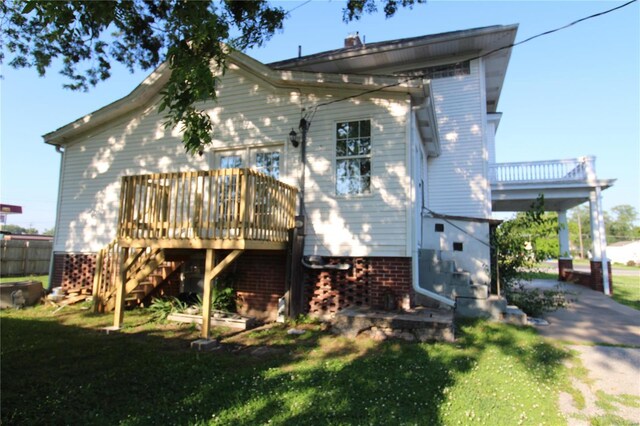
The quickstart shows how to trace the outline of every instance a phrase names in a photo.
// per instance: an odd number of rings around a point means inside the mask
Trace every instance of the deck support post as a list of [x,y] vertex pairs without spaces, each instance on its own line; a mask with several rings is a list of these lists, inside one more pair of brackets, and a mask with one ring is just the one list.
[[234,250],[227,255],[221,262],[215,265],[215,249],[207,249],[205,259],[204,288],[202,314],[202,320],[201,339],[209,339],[212,305],[212,288],[214,279],[230,265],[242,254],[244,250]]
[[125,289],[127,278],[128,269],[125,265],[129,255],[129,248],[122,248],[120,253],[119,266],[119,275],[117,281],[116,297],[114,317],[114,323],[113,327],[117,329],[121,328],[123,322],[124,316]]

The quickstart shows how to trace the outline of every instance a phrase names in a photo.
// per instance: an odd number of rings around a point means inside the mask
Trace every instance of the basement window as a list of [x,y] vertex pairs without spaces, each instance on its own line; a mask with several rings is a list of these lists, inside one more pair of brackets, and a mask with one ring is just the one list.
[[458,251],[462,252],[463,250],[463,243],[461,242],[454,242],[453,245],[453,251]]
[[440,223],[436,223],[435,226],[435,232],[444,232],[444,224]]

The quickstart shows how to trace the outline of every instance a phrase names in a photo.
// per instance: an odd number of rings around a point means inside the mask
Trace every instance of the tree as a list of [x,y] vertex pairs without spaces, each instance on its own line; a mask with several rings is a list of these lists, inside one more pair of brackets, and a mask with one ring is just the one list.
[[[640,238],[640,226],[636,226],[635,223],[638,219],[638,214],[636,209],[630,205],[619,205],[614,207],[608,212],[603,213],[605,224],[605,232],[608,245],[620,241],[636,240]],[[570,242],[575,253],[581,258],[585,258],[587,253],[592,248],[590,216],[590,210],[588,204],[583,204],[571,210],[569,219]]]
[[50,236],[54,236],[55,234],[55,227],[51,227],[53,228],[47,229],[41,234],[43,235]]
[[617,205],[611,209],[614,217],[607,222],[607,242],[614,242],[632,240],[640,236],[640,227],[634,225],[638,218],[638,214],[636,209],[632,205]]
[[544,199],[541,195],[527,212],[519,213],[512,219],[505,221],[497,227],[492,239],[492,244],[497,253],[497,258],[502,292],[509,302],[516,305],[529,315],[534,316],[539,316],[546,312],[555,310],[568,305],[564,292],[558,290],[549,290],[541,291],[525,288],[522,281],[528,280],[536,264],[550,257],[557,257],[559,250],[557,241],[558,225],[557,214],[544,213]]
[[[65,87],[75,90],[85,90],[110,77],[111,64],[115,61],[124,64],[132,71],[136,68],[147,70],[167,61],[171,72],[169,80],[163,90],[159,109],[166,112],[166,127],[182,126],[184,148],[192,154],[199,152],[212,140],[213,126],[209,116],[197,106],[198,102],[216,98],[215,91],[219,76],[224,72],[227,55],[234,50],[242,50],[264,44],[277,31],[283,29],[283,23],[288,14],[283,8],[271,6],[267,0],[239,1],[226,0],[222,1],[139,0],[129,1],[74,1],[62,2],[10,0],[0,3],[1,41],[12,56],[9,65],[17,68],[34,66],[42,77],[55,60],[61,57],[63,65],[61,73],[70,79]],[[343,11],[343,20],[347,22],[359,19],[365,13],[374,13],[377,9],[376,0],[348,0]],[[409,7],[427,0],[381,0],[386,17],[392,17],[400,7]],[[0,54],[0,64],[4,59],[4,49]]]
[[11,224],[2,226],[2,231],[13,234],[38,234],[38,230],[35,228],[31,227],[25,228],[18,225],[14,225]]
[[574,250],[578,255],[578,257],[582,259],[587,257],[587,252],[591,249],[592,243],[590,231],[590,211],[588,205],[583,204],[572,209],[568,219],[570,238],[570,243]]

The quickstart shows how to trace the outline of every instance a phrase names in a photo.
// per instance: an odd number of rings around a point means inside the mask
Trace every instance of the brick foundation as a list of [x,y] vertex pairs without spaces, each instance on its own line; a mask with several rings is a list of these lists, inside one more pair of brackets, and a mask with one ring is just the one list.
[[95,264],[96,254],[54,253],[53,261],[54,261],[52,281],[51,287],[61,287],[67,290],[75,290],[85,288],[91,290],[93,285],[93,276],[95,269]]
[[349,271],[319,270],[306,269],[305,273],[304,284],[308,313],[319,316],[331,315],[345,308],[362,306],[377,309],[393,310],[410,305],[413,296],[411,258],[399,257],[382,257],[336,258],[325,258],[326,262],[330,264],[348,263],[352,266]]
[[[602,269],[602,261],[591,261],[590,263],[592,280],[591,287],[592,289],[597,291],[604,292],[604,287]],[[609,285],[611,294],[613,294],[613,287],[612,276],[611,263],[607,261],[608,275]]]
[[238,300],[238,311],[243,314],[253,316],[263,320],[275,320],[277,316],[278,300],[285,295],[285,286],[287,257],[285,251],[253,251],[249,250],[241,255],[230,268],[229,273],[234,274],[234,286]]
[[[602,276],[602,261],[590,261],[590,272],[578,271],[570,268],[562,267],[559,261],[559,268],[560,280],[577,284],[584,286],[596,291],[604,292],[604,288]],[[612,278],[611,263],[608,261],[608,269],[609,283],[611,294],[613,294],[613,283]]]
[[567,281],[567,278],[570,272],[568,272],[573,270],[573,260],[571,259],[559,259],[558,262],[558,270],[559,278],[558,276],[559,281]]

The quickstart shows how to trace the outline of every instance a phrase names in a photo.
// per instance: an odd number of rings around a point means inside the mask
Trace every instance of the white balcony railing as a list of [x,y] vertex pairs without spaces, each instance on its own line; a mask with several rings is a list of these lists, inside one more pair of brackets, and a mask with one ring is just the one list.
[[584,182],[595,180],[596,176],[595,171],[595,157],[581,157],[574,159],[539,161],[530,162],[498,163],[489,165],[489,175],[491,183],[514,183],[537,182]]

